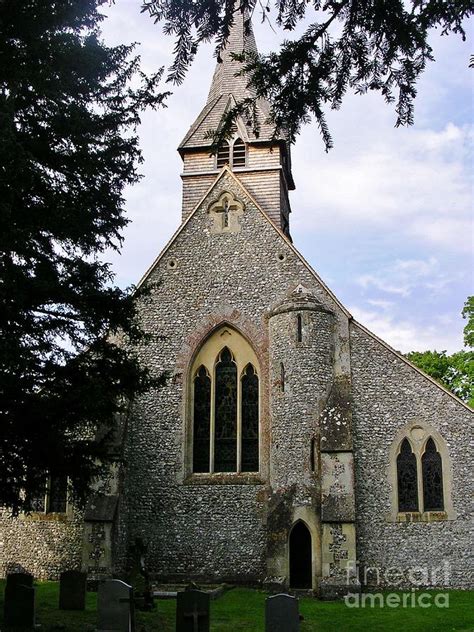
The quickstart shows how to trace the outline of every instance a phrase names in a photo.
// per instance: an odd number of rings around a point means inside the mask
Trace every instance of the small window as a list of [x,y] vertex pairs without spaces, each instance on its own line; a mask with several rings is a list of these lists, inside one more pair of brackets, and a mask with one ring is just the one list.
[[281,392],[284,392],[285,390],[285,371],[284,364],[282,363],[280,363],[280,388]]
[[311,470],[314,474],[316,470],[315,450],[316,448],[316,441],[314,437],[311,439],[310,452],[310,464]]
[[246,150],[245,143],[238,137],[233,144],[233,158],[232,163],[233,167],[244,167],[246,163]]
[[224,143],[218,148],[217,155],[217,167],[218,169],[222,168],[225,164],[230,164],[230,147],[228,142],[224,140]]
[[45,490],[44,494],[39,494],[35,497],[31,498],[30,503],[29,502],[31,511],[39,513],[66,513],[67,508],[68,482],[67,476],[60,474],[47,475],[45,481]]
[[398,495],[398,508],[400,512],[418,512],[418,489],[417,468],[416,457],[413,452],[409,441],[405,438],[402,443],[399,455],[397,457],[397,473]]
[[431,436],[427,441],[424,454],[422,456],[423,503],[425,511],[444,511],[443,485],[442,462],[441,457]]
[[302,317],[299,313],[297,316],[297,342],[300,343],[302,342],[303,333],[302,330]]
[[216,472],[237,472],[237,366],[229,349],[225,347],[220,354],[219,360],[216,366],[215,373],[215,416],[214,467]]

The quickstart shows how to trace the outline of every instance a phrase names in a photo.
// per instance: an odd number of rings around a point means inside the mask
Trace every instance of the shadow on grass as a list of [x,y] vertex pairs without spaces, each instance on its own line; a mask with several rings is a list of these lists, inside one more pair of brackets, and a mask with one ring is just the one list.
[[[411,632],[474,632],[473,591],[445,591],[449,596],[449,608],[426,607],[381,607],[349,608],[342,602],[322,602],[316,599],[304,598],[300,599],[300,612],[304,618],[301,625],[301,632],[384,632],[401,629]],[[235,588],[211,604],[211,632],[264,632],[264,611],[266,592],[241,588]],[[82,612],[58,610],[59,586],[58,582],[36,582],[37,623],[41,623],[43,632],[53,632],[58,629],[64,632],[94,632],[97,620],[96,605],[96,593],[87,593],[86,610]],[[175,600],[158,601],[154,612],[137,614],[136,632],[175,632]],[[5,582],[0,580],[0,612],[3,616],[3,595]]]

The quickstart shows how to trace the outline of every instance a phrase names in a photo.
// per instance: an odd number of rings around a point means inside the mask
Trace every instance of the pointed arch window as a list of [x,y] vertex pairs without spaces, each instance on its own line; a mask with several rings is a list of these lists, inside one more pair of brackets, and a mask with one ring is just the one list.
[[194,439],[193,448],[193,463],[195,472],[207,472],[209,467],[210,443],[210,428],[211,408],[210,404],[211,390],[211,379],[205,367],[201,365],[196,374],[194,380],[194,407],[193,418],[194,422],[193,435]]
[[230,164],[230,146],[228,142],[224,141],[219,147],[217,153],[216,163],[218,169],[222,168],[225,164]]
[[232,167],[245,167],[246,163],[246,148],[245,144],[241,138],[237,138],[233,143],[232,162]]
[[425,511],[444,511],[443,486],[442,459],[431,436],[426,443],[425,451],[422,456],[423,502]]
[[260,398],[258,361],[252,348],[241,334],[229,327],[224,327],[216,332],[206,341],[197,354],[191,370],[192,401],[191,448],[191,469],[193,473],[220,473],[259,472],[259,422]]
[[248,364],[242,377],[242,471],[247,472],[258,471],[259,453],[258,437],[259,413],[259,382],[254,367],[250,364]]
[[418,511],[418,493],[417,466],[415,454],[413,452],[409,442],[406,438],[402,441],[400,452],[397,457],[397,473],[398,495],[398,506],[400,512],[414,512]]
[[423,517],[428,512],[435,512],[441,514],[437,519],[449,518],[454,515],[451,498],[451,477],[447,463],[449,458],[445,444],[437,432],[429,428],[416,425],[411,427],[399,437],[393,447],[392,455],[396,456],[393,473],[397,477],[392,486],[396,497],[393,501],[393,517],[400,519],[409,519],[400,514],[413,512],[420,513],[422,519],[433,519],[427,515]]
[[218,148],[216,158],[216,165],[217,169],[221,169],[226,164],[232,168],[239,167],[246,167],[246,143],[238,136],[233,142],[224,141]]
[[236,364],[229,349],[225,346],[219,357],[215,370],[215,426],[214,449],[214,462],[215,470],[219,472],[237,472],[237,369]]

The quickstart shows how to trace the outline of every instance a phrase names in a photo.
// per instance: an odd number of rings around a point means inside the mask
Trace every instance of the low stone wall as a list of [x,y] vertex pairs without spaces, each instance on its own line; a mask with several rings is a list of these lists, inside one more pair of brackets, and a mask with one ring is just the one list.
[[5,576],[8,572],[25,571],[33,575],[35,579],[48,580],[57,580],[62,571],[76,569],[80,569],[81,563],[83,524],[82,515],[78,512],[71,512],[67,514],[34,514],[17,518],[11,518],[8,512],[4,510],[0,514],[0,575]]

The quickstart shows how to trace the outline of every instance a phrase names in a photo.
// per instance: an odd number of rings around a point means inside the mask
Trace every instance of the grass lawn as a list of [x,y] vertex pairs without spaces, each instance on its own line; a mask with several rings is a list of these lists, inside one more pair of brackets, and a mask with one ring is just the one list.
[[[323,602],[309,598],[301,598],[300,603],[300,612],[304,617],[300,632],[384,632],[399,629],[409,632],[474,632],[474,591],[449,591],[449,608],[423,607],[392,608],[386,607],[347,608],[343,602]],[[266,594],[260,591],[241,588],[235,588],[211,604],[211,632],[264,632],[264,605]],[[61,611],[57,610],[59,587],[57,582],[38,582],[36,586],[37,622],[41,624],[43,632],[52,632],[56,629],[65,632],[93,632],[96,622],[96,593],[88,593],[85,612]],[[157,601],[157,609],[151,613],[137,613],[137,632],[175,632],[175,600]],[[3,612],[3,594],[5,582],[0,580],[0,612]]]

